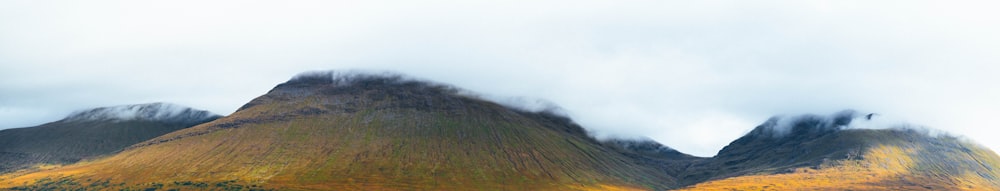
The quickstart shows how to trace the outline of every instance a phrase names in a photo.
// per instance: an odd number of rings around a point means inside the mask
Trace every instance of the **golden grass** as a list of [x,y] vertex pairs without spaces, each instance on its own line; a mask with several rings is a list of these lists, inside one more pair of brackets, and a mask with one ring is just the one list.
[[648,190],[648,189],[625,186],[613,185],[601,184],[597,184],[599,185],[589,186],[570,186],[569,188],[573,190],[588,191],[641,191]]
[[868,151],[864,160],[858,161],[839,161],[831,167],[816,170],[808,168],[800,168],[791,173],[763,175],[752,175],[735,177],[701,183],[678,190],[993,190],[997,187],[992,187],[971,175],[957,176],[944,176],[912,171],[916,164],[910,155],[917,154],[913,149],[882,145]]

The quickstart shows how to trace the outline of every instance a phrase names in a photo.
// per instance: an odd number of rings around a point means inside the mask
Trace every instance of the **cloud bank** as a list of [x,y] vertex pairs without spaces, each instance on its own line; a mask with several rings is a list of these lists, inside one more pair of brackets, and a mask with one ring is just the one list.
[[168,103],[156,102],[158,103],[152,103],[103,107],[86,110],[76,111],[69,115],[63,120],[70,121],[82,121],[105,120],[117,121],[138,120],[150,121],[175,122],[209,121],[222,116],[207,111],[199,110],[179,105]]
[[847,108],[873,112],[967,136],[996,150],[1000,148],[991,120],[1000,110],[1000,87],[994,86],[1000,66],[1000,13],[996,12],[997,1],[913,1],[901,2],[841,1],[775,1],[755,2],[729,1],[458,1],[246,1],[123,1],[119,0],[63,1],[8,0],[0,3],[0,111],[0,128],[24,127],[56,120],[75,110],[112,105],[158,102],[171,102],[225,114],[302,71],[337,69],[389,70],[453,85],[489,96],[551,100],[587,129],[610,136],[647,136],[680,151],[709,157],[725,145],[775,114],[830,113]]

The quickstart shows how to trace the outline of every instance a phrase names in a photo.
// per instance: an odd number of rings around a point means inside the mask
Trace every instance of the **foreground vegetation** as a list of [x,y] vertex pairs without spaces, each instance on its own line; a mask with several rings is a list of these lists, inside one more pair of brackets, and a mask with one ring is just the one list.
[[26,183],[22,186],[15,186],[6,189],[11,190],[22,190],[26,191],[43,190],[107,190],[136,191],[155,191],[159,190],[166,191],[191,190],[207,190],[230,191],[267,191],[276,189],[269,189],[256,185],[245,185],[239,184],[234,180],[229,181],[209,182],[176,181],[169,183],[152,182],[132,185],[125,183],[114,183],[110,180],[93,180],[89,179],[81,181],[72,177],[61,177],[56,179],[50,178],[45,178],[39,179],[32,183]]

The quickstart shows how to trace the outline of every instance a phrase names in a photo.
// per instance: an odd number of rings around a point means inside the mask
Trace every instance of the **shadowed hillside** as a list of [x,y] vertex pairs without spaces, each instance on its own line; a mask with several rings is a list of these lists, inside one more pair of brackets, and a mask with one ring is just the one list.
[[32,127],[0,130],[0,174],[13,171],[32,168],[38,165],[57,165],[74,163],[87,158],[110,154],[120,151],[126,147],[171,132],[216,119],[221,117],[210,113],[163,103],[146,104],[99,108],[77,112],[59,121]]
[[675,179],[657,168],[647,166],[587,136],[584,130],[567,118],[544,112],[517,111],[494,103],[458,94],[459,90],[448,86],[406,79],[400,76],[327,73],[316,73],[296,77],[248,103],[232,115],[211,122],[175,132],[138,144],[119,154],[102,160],[14,178],[3,183],[8,185],[30,184],[48,176],[50,181],[78,182],[80,186],[69,186],[64,188],[85,188],[94,181],[110,181],[109,186],[92,187],[97,189],[145,188],[153,184],[165,184],[168,189],[174,181],[210,182],[229,181],[243,185],[262,185],[267,188],[321,190],[358,189],[363,190],[516,190],[665,189],[676,185]]

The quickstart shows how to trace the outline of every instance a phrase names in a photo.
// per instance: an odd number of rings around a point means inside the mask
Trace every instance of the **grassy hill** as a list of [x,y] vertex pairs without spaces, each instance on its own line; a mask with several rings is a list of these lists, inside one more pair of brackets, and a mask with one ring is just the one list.
[[1000,157],[995,153],[981,146],[954,137],[944,136],[932,136],[918,130],[902,128],[892,129],[841,129],[850,121],[824,120],[814,116],[797,120],[788,135],[775,136],[772,124],[765,124],[723,149],[718,156],[706,162],[694,165],[683,177],[686,184],[697,184],[681,190],[1000,190]]
[[[219,116],[211,115],[206,112],[190,110],[186,113],[181,112],[177,114],[193,114],[184,118],[173,118],[169,120],[138,118],[125,119],[103,118],[97,115],[102,111],[112,108],[99,108],[91,110],[79,112],[62,120],[33,127],[0,130],[0,174],[10,172],[35,168],[39,166],[71,164],[86,159],[115,153],[133,144],[148,140],[152,138],[218,118]],[[133,107],[160,107],[160,103],[136,105]]]
[[122,153],[97,161],[1,180],[0,185],[36,188],[41,185],[56,185],[65,188],[117,189],[124,188],[186,188],[184,184],[229,182],[242,188],[261,188],[307,190],[549,190],[667,189],[675,185],[675,179],[657,168],[647,167],[587,136],[582,129],[566,118],[543,112],[519,111],[472,97],[459,95],[459,90],[446,86],[408,80],[395,76],[339,76],[334,73],[298,77],[255,99],[230,116],[201,125],[167,134],[133,146]]

